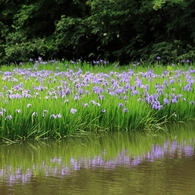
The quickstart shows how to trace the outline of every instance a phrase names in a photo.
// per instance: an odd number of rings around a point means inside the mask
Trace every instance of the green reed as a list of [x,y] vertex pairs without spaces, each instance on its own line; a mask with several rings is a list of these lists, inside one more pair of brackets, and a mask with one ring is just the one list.
[[[3,81],[0,83],[1,97],[0,107],[7,110],[0,117],[0,136],[2,140],[16,140],[21,139],[50,137],[58,139],[78,132],[82,133],[90,131],[109,131],[113,130],[124,131],[150,130],[161,129],[162,125],[168,123],[191,120],[195,118],[195,106],[188,103],[195,99],[193,91],[181,90],[188,82],[184,74],[180,74],[179,78],[174,77],[177,73],[173,72],[181,70],[186,71],[190,70],[189,66],[184,67],[180,65],[172,67],[156,66],[135,67],[130,65],[122,67],[118,67],[112,64],[101,64],[94,66],[84,63],[72,63],[65,61],[45,64],[40,63],[34,64],[30,62],[20,67],[16,66],[9,66],[11,67],[2,66],[0,70],[0,79]],[[170,98],[172,93],[181,94],[186,98],[186,103],[181,97],[177,102],[166,105],[161,109],[152,109],[152,106],[144,101],[138,101],[139,98],[144,98],[145,89],[138,86],[139,94],[133,94],[131,89],[124,94],[123,92],[118,95],[110,95],[106,90],[116,83],[115,89],[124,89],[126,84],[135,85],[139,80],[145,85],[149,84],[147,92],[152,95],[156,93],[156,84],[162,85],[165,79],[169,82],[173,79],[176,81],[163,89],[163,94],[159,94],[159,102],[163,104],[163,98]],[[151,81],[142,75],[152,69],[153,73],[161,75],[164,70],[169,72],[163,77],[151,77]],[[30,90],[31,98],[9,98],[10,93],[9,90],[14,94],[24,94],[26,90]],[[58,91],[65,88],[70,88],[71,92],[63,97],[59,96]],[[93,86],[101,87],[104,91],[99,94],[93,92]],[[84,86],[74,87],[80,84],[87,76],[89,77]],[[14,87],[19,84],[23,82],[22,89],[19,90]],[[123,82],[119,82],[123,77],[127,77],[128,81]],[[79,94],[78,89],[83,89],[86,93]],[[5,76],[5,71],[14,73]],[[129,76],[125,75],[131,71],[135,72]],[[41,86],[46,88],[39,90],[35,88]],[[13,118],[5,120],[6,116],[10,116]],[[189,79],[193,80],[193,73],[190,73],[191,78]],[[99,98],[100,95],[105,97],[102,99]],[[53,93],[53,95],[48,95],[48,92]],[[178,83],[177,79],[183,81]],[[77,74],[78,70],[82,72]],[[25,71],[29,71],[28,75]],[[101,84],[105,82],[105,86]],[[194,83],[192,85],[194,91]],[[91,102],[95,100],[95,104]],[[20,112],[15,111],[20,109]],[[37,74],[38,70],[40,74]]]

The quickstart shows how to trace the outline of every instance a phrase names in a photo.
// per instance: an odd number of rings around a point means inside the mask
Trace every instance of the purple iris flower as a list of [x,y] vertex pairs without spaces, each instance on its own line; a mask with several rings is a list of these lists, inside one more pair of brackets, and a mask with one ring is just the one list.
[[82,89],[78,89],[78,93],[81,94],[85,93],[84,92],[84,90]]
[[70,111],[70,113],[75,114],[73,113],[77,112],[77,109],[71,108]]
[[57,114],[56,116],[57,118],[61,118],[62,117],[61,114]]
[[13,116],[9,115],[5,118],[5,120],[9,120],[13,118],[11,117]]
[[177,99],[171,99],[172,104],[173,103],[177,103]]
[[169,104],[169,100],[166,98],[164,98],[164,102],[165,106],[167,104]]
[[33,112],[32,115],[33,116],[38,115],[38,113],[37,112]]
[[104,99],[104,95],[100,95],[98,96],[100,100],[103,100]]
[[123,111],[124,112],[126,113],[128,110],[128,108],[124,108]]
[[120,104],[119,102],[118,107],[123,107],[125,105],[121,103]]
[[53,114],[49,117],[52,118],[56,118],[56,115]]

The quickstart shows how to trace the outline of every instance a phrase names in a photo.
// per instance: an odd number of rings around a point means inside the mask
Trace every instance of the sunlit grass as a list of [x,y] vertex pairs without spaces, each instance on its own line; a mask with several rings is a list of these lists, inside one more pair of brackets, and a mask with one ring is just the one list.
[[36,62],[30,62],[20,66],[0,66],[0,73],[0,134],[1,139],[7,139],[14,140],[31,138],[50,137],[58,139],[70,134],[92,131],[116,131],[159,130],[163,124],[191,120],[195,119],[194,86],[194,68],[187,65],[164,66],[160,65],[146,65],[142,66],[132,64],[120,67],[116,64],[110,64],[102,61],[94,65],[84,62],[53,61],[49,62],[38,61]]

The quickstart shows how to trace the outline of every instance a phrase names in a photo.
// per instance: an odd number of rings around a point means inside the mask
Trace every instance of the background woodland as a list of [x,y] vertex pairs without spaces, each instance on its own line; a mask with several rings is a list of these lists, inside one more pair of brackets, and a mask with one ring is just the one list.
[[146,61],[153,62],[157,56],[161,56],[161,62],[165,63],[172,62],[176,63],[185,60],[189,60],[193,62],[195,57],[195,2],[192,0],[48,0],[0,0],[0,64],[9,63],[16,63],[29,61],[30,58],[37,59],[40,55],[44,60],[59,59],[68,59],[66,60],[79,59],[89,61],[102,59],[112,62],[120,62],[120,64],[126,64],[133,61]]

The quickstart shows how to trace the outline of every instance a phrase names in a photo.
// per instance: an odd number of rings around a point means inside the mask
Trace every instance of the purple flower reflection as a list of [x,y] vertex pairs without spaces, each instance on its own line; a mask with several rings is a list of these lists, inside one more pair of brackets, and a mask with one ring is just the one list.
[[151,160],[155,159],[156,158],[160,158],[164,157],[164,152],[165,152],[163,147],[162,147],[158,145],[157,145],[153,147],[151,152],[148,153],[147,158]]
[[98,167],[103,167],[105,164],[105,162],[100,155],[99,156],[91,160],[90,163],[91,167],[97,168]]
[[105,164],[105,169],[108,170],[114,170],[116,167],[117,165],[113,162],[115,161],[110,160],[106,162],[105,162],[104,166]]
[[133,166],[136,166],[140,164],[142,161],[140,158],[136,158],[138,159],[133,159],[131,162],[132,167]]
[[61,162],[61,158],[54,158],[49,160],[53,163],[55,163],[56,162],[60,164]]
[[31,178],[35,169],[42,172],[46,176],[54,176],[58,177],[69,176],[74,176],[77,171],[81,170],[81,168],[89,169],[94,170],[100,167],[105,170],[114,170],[118,167],[125,167],[130,169],[134,168],[134,169],[140,165],[145,162],[150,162],[152,163],[157,160],[160,159],[172,158],[174,155],[174,158],[179,158],[183,157],[188,158],[193,158],[194,154],[194,143],[192,139],[189,145],[186,140],[182,143],[179,143],[176,141],[171,142],[167,141],[161,145],[155,144],[151,146],[151,149],[144,154],[136,155],[129,154],[128,150],[124,149],[118,153],[118,155],[110,157],[105,155],[105,149],[101,150],[99,155],[92,157],[91,156],[87,157],[83,157],[75,158],[71,157],[68,165],[64,162],[62,157],[58,157],[54,156],[49,159],[51,166],[46,164],[49,164],[44,161],[39,165],[37,163],[32,165],[32,167],[23,172],[23,168],[20,166],[14,170],[11,166],[5,165],[6,167],[0,169],[0,174],[1,178],[6,180],[10,185],[19,181],[23,183],[27,183]]
[[70,175],[71,171],[69,167],[66,167],[61,169],[61,173],[62,177],[64,175]]
[[78,162],[80,161],[77,161],[73,158],[70,159],[71,165],[73,170],[80,170],[81,168],[81,163]]
[[191,159],[194,154],[194,148],[192,146],[188,146],[184,148],[184,152],[186,157],[189,158],[190,157]]

